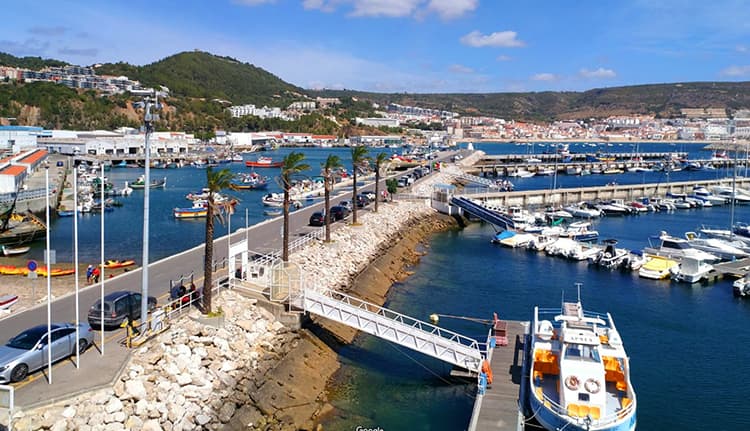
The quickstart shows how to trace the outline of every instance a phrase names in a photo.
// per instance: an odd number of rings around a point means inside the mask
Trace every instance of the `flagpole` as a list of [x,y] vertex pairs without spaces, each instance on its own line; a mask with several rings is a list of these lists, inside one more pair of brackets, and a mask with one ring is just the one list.
[[[76,341],[80,340],[80,331],[79,324],[80,326],[79,307],[79,271],[78,248],[78,211],[77,188],[77,172],[74,164],[73,173],[73,181],[74,223],[73,227],[74,231],[74,254],[75,286],[75,307]],[[80,356],[79,349],[76,347],[76,368],[80,368]]]
[[49,190],[49,167],[48,163],[45,163],[45,196],[46,240],[46,269],[47,273],[46,277],[47,285],[47,350],[48,372],[48,383],[52,385],[52,370],[51,341],[51,287],[50,246],[50,237]]

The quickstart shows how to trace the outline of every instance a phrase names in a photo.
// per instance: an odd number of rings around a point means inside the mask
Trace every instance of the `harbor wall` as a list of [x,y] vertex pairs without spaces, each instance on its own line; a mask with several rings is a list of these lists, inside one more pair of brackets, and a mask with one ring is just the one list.
[[[664,196],[668,193],[681,194],[691,194],[694,187],[701,186],[710,187],[716,185],[732,187],[732,179],[716,181],[693,181],[666,183],[658,183],[623,185],[539,190],[504,192],[487,192],[483,190],[466,189],[458,194],[503,206],[510,206],[517,205],[527,207],[536,207],[566,205],[586,201],[621,199],[628,201],[639,200],[645,197],[651,198]],[[735,183],[737,188],[746,189],[750,188],[750,178],[738,178]]]

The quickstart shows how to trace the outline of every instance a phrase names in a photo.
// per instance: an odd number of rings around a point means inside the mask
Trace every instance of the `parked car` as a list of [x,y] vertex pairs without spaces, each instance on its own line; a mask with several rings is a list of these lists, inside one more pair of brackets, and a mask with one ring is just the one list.
[[350,211],[352,210],[352,201],[350,200],[344,200],[340,202],[339,201],[339,206],[342,206],[346,208]]
[[335,221],[343,220],[345,218],[350,214],[350,210],[344,206],[338,205],[330,208],[330,212],[332,220]]
[[[137,292],[125,291],[118,291],[109,294],[104,297],[104,327],[111,327],[120,326],[127,319],[131,316],[133,320],[141,318],[141,294]],[[93,327],[100,326],[102,322],[101,318],[102,310],[101,300],[97,300],[90,308],[88,314],[88,318],[89,324]],[[148,296],[148,311],[152,311],[156,307],[157,299],[152,296]]]
[[325,215],[323,211],[317,211],[312,213],[309,220],[309,225],[312,226],[324,226],[325,224]]
[[33,327],[22,332],[9,340],[5,346],[0,347],[0,384],[23,381],[29,373],[45,367],[48,362],[48,352],[51,347],[51,358],[53,362],[66,358],[78,352],[83,353],[94,341],[94,334],[90,326],[84,323],[79,324],[78,340],[76,337],[76,326],[72,323],[52,323],[50,334],[51,344],[47,344],[48,337],[47,332],[48,328],[46,324]]
[[364,191],[362,194],[368,198],[370,202],[371,203],[375,201],[376,197],[374,191]]
[[367,196],[362,194],[358,194],[356,197],[356,203],[358,208],[362,208],[370,204],[370,200]]

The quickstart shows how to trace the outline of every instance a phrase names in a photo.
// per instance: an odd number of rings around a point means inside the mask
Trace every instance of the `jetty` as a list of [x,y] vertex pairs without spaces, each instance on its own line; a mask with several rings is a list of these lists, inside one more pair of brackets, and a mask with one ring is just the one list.
[[529,322],[513,321],[500,321],[506,331],[507,345],[496,344],[494,348],[489,349],[487,357],[493,377],[492,382],[487,384],[485,389],[481,387],[476,397],[468,431],[523,430],[525,419],[521,408],[522,404],[522,388],[524,381],[523,368],[526,333]]

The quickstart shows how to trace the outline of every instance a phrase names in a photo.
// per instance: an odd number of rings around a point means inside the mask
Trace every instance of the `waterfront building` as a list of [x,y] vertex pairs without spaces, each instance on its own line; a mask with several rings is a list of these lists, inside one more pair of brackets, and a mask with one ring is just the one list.
[[[39,139],[38,145],[51,152],[74,156],[83,154],[95,156],[137,156],[144,155],[144,147],[145,137],[141,134],[122,135],[117,133],[104,131],[85,132],[63,131],[53,131],[52,136]],[[194,141],[191,135],[178,132],[165,132],[150,140],[151,151],[155,154],[178,155],[183,155],[188,153],[189,144]]]
[[401,122],[397,119],[389,118],[364,118],[356,117],[354,122],[358,125],[363,125],[375,127],[399,127]]
[[37,147],[37,137],[44,130],[40,127],[20,126],[0,126],[0,153],[10,154],[14,154]]
[[0,194],[5,194],[17,192],[23,185],[24,180],[40,167],[47,158],[48,154],[46,150],[42,149],[31,149],[0,159]]

